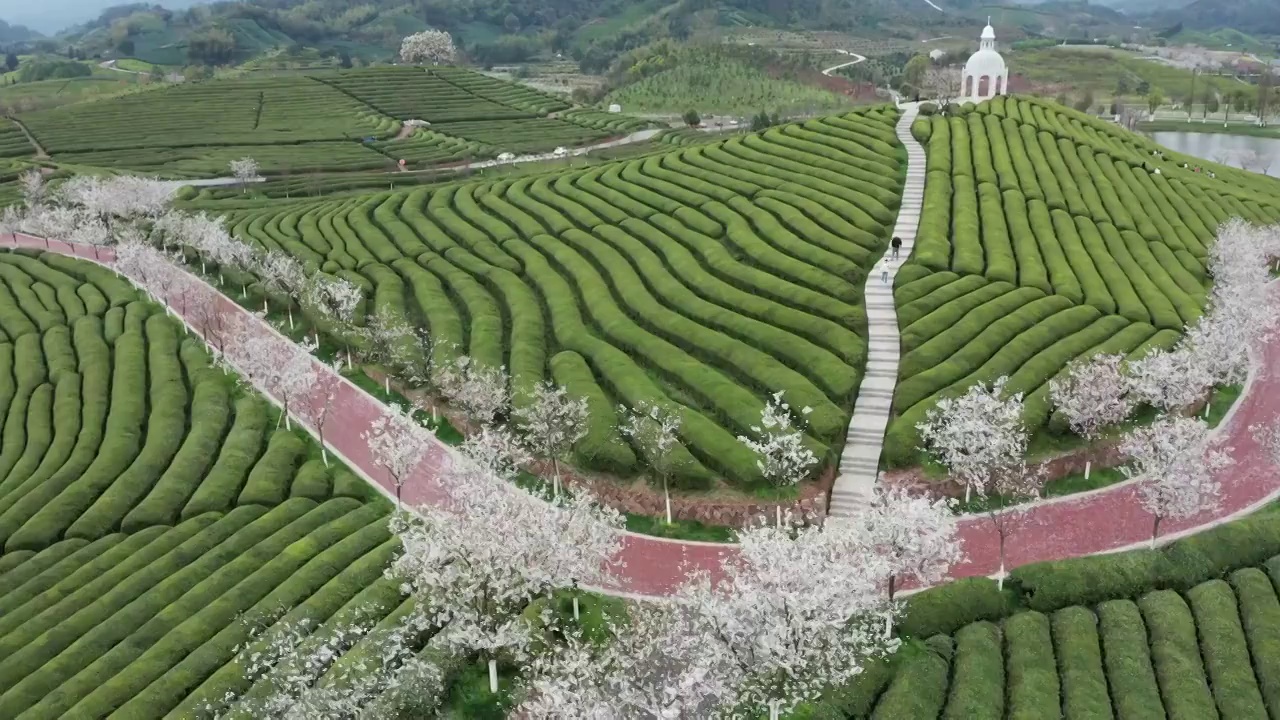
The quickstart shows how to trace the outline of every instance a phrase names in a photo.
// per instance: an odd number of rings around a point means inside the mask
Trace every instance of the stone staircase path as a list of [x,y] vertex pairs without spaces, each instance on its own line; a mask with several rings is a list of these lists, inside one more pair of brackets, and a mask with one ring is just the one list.
[[908,163],[902,203],[893,233],[903,241],[899,259],[893,263],[887,283],[882,281],[879,262],[869,275],[865,287],[865,302],[868,320],[868,359],[831,496],[828,513],[837,516],[851,515],[870,501],[878,475],[879,463],[898,375],[900,338],[893,293],[895,273],[911,254],[922,209],[926,174],[924,149],[911,134],[911,126],[918,115],[918,104],[902,104],[903,112],[896,127],[897,136],[907,149]]

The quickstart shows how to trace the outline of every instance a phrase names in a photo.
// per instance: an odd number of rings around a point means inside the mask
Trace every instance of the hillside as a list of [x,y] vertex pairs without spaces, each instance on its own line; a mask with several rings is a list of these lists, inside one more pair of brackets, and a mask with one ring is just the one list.
[[1230,28],[1247,32],[1254,35],[1280,35],[1280,13],[1276,9],[1275,3],[1268,0],[1196,0],[1186,6],[1173,11],[1154,14],[1153,19],[1165,26],[1180,26],[1193,30],[1214,30]]
[[[1205,301],[1207,251],[1218,225],[1234,215],[1265,224],[1280,220],[1280,181],[1166,153],[1163,159],[1153,158],[1151,141],[1043,99],[997,98],[960,117],[920,119],[913,130],[929,146],[925,206],[913,255],[896,278],[903,355],[885,452],[891,465],[910,465],[918,461],[916,427],[938,398],[977,383],[1009,376],[1009,391],[1026,393],[1025,424],[1034,431],[1050,427],[1049,381],[1073,359],[1101,352],[1135,356],[1176,341],[1183,326],[1199,318]],[[1207,170],[1199,174],[1180,166],[1188,161]]]

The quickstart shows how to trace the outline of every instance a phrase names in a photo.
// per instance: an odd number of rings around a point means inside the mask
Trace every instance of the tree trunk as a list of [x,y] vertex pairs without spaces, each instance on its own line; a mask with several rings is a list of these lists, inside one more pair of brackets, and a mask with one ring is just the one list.
[[769,714],[770,720],[779,720],[780,714],[780,700],[769,700]]
[[580,620],[580,612],[579,599],[576,595],[572,598],[573,614],[575,621]]
[[670,525],[673,521],[672,516],[671,503],[667,481],[667,480],[664,474],[663,482],[666,524]]
[[892,572],[888,577],[888,598],[891,602],[894,598],[895,590],[895,583],[896,577]]
[[999,532],[999,563],[998,586],[998,590],[1003,591],[1003,583],[1005,576],[1005,532]]
[[384,375],[384,394],[389,395],[389,375]]
[[498,691],[498,680],[497,663],[496,658],[491,657],[488,661],[489,679],[490,691],[495,695]]
[[276,428],[278,430],[283,420],[287,417],[288,413],[288,405],[287,399],[283,406],[283,410],[281,414],[278,418]]
[[1150,544],[1150,549],[1155,549],[1158,536],[1159,528],[1162,519],[1159,515],[1154,516],[1153,529]]
[[318,434],[322,452],[322,460],[326,468],[328,468],[329,464],[326,445],[324,439],[323,423],[320,423],[318,427]]
[[264,298],[263,303],[263,312],[264,316],[269,314],[269,307],[268,302],[266,298]]
[[289,325],[291,331],[295,329],[294,323],[294,319],[292,313],[292,304],[290,303],[287,307],[287,313]]

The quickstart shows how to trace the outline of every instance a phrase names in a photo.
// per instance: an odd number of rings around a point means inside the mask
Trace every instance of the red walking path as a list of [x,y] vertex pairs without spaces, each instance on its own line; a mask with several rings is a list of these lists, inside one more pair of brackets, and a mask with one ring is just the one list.
[[[1007,566],[1114,551],[1148,542],[1152,519],[1141,507],[1133,480],[1096,491],[1037,503],[1025,512],[1027,520],[1007,541]],[[1162,537],[1166,540],[1213,526],[1249,512],[1280,495],[1280,473],[1248,429],[1255,424],[1275,424],[1280,415],[1280,341],[1273,340],[1260,351],[1242,397],[1215,433],[1219,445],[1231,448],[1236,465],[1221,473],[1222,501],[1217,509],[1187,520],[1162,522]],[[663,539],[626,532],[621,553],[625,566],[623,582],[611,592],[631,596],[658,596],[669,593],[682,576],[682,565],[715,570],[733,545]],[[371,456],[362,435],[382,412],[381,402],[343,378],[325,430],[328,449],[393,499],[395,488]],[[998,571],[998,536],[986,516],[972,516],[960,520],[960,533],[967,559],[952,570],[952,578],[993,574]],[[415,472],[402,485],[402,500],[411,506],[443,501],[439,471],[449,463],[451,450],[437,440]],[[226,318],[241,317],[257,332],[279,336],[272,326],[193,276],[197,297],[210,303]],[[18,234],[13,241],[16,245],[43,249],[110,264],[111,252],[105,248],[97,259],[92,248]],[[291,410],[321,402],[318,391],[313,397],[291,400]],[[330,368],[316,360],[317,371],[332,375]],[[189,301],[187,312],[200,305]],[[1280,295],[1280,282],[1271,291]],[[198,322],[184,318],[195,329]]]

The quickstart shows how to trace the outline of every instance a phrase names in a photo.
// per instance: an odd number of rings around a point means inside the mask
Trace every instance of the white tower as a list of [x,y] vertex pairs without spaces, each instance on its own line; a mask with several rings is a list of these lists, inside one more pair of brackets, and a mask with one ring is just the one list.
[[976,102],[1007,93],[1008,69],[1004,59],[995,49],[995,34],[989,18],[987,26],[983,29],[980,40],[980,49],[970,57],[965,66],[962,78],[962,97]]

